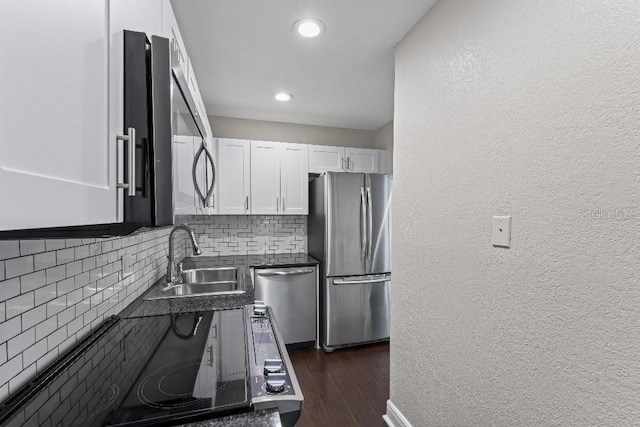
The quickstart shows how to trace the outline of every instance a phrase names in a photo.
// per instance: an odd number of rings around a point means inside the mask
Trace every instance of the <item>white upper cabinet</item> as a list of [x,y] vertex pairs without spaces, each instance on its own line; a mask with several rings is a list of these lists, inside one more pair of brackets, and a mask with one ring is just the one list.
[[345,151],[344,147],[313,145],[308,146],[308,154],[309,173],[339,172],[346,171],[344,160]]
[[251,201],[250,205],[252,214],[276,214],[281,213],[280,208],[281,204],[280,185],[280,143],[264,141],[251,141]]
[[281,152],[280,156],[281,162],[281,203],[282,209],[279,211],[284,214],[303,215],[308,214],[308,175],[309,171],[308,158],[308,146],[303,144],[281,143],[280,148]]
[[374,149],[364,149],[347,147],[345,150],[345,163],[349,172],[362,173],[378,173],[378,150]]
[[375,173],[385,173],[379,170],[379,152],[382,150],[345,147],[326,146],[316,145],[309,145],[309,173],[340,172]]
[[251,143],[247,140],[243,140],[219,138],[217,141],[217,161],[216,185],[218,189],[218,206],[217,213],[222,214],[248,214],[250,211],[250,184],[251,173],[250,169],[251,161]]
[[216,185],[217,208],[214,213],[227,214],[281,215],[283,214],[303,215],[308,213],[308,146],[303,144],[284,143],[265,141],[252,141],[220,138],[217,143]]
[[174,214],[193,214],[197,213],[198,200],[197,200],[192,173],[192,167],[195,153],[194,148],[194,136],[181,136],[177,135],[173,137],[173,149],[172,153],[173,157],[173,185],[174,207]]
[[46,0],[1,0],[0,5],[0,140],[0,230],[7,230],[112,223],[122,219],[118,204],[117,187],[116,134],[123,131],[109,114],[109,58],[121,65],[122,58],[110,55],[108,10],[106,0],[69,0],[62,2]]

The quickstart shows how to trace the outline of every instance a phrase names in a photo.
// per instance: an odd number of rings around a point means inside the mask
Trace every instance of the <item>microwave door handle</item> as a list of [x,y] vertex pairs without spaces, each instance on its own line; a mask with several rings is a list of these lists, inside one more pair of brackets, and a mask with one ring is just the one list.
[[194,157],[192,168],[192,176],[194,187],[199,198],[204,206],[206,201],[203,195],[198,182],[197,175],[197,165],[198,161],[204,150],[204,146],[201,145]]
[[367,234],[366,217],[366,212],[365,191],[363,186],[360,190],[361,199],[360,220],[360,235],[361,241],[360,245],[361,253],[361,260],[364,260],[366,257],[367,243],[367,239],[366,232]]
[[[207,192],[205,201],[207,202],[210,200],[214,190],[215,184],[215,175],[216,173],[214,160],[212,155],[208,148],[203,144],[205,154],[208,161],[211,165],[212,173],[211,184]],[[212,205],[211,207],[215,208],[212,199]],[[206,202],[205,205],[206,207]]]

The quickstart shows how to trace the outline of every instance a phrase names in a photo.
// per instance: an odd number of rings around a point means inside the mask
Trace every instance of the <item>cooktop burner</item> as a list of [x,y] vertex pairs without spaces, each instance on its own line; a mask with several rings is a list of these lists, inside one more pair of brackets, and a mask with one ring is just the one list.
[[249,382],[244,309],[229,310],[113,320],[103,328],[84,346],[56,364],[60,366],[36,378],[30,385],[32,390],[12,397],[0,412],[0,421],[18,425],[107,426],[138,426],[182,423],[224,413],[250,410]]

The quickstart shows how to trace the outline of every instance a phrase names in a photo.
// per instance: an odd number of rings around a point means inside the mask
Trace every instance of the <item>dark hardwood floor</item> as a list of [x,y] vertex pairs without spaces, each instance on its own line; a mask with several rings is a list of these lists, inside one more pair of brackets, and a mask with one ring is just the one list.
[[290,351],[290,356],[305,399],[301,417],[296,426],[300,427],[313,426],[387,426],[381,417],[386,411],[386,404],[389,394],[389,343],[381,343],[339,350],[328,354],[321,350],[310,349]]

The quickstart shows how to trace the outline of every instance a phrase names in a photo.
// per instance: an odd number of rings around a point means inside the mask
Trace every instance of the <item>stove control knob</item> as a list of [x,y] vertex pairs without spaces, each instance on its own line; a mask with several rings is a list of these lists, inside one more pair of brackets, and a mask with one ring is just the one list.
[[266,380],[266,389],[270,392],[275,393],[279,393],[284,391],[286,382],[286,373],[268,373]]
[[261,316],[265,316],[267,311],[266,308],[264,301],[260,301],[256,300],[255,302],[254,300],[254,315]]
[[274,358],[272,359],[265,359],[264,366],[264,373],[266,377],[270,374],[268,373],[274,373],[281,372],[282,370],[283,363],[281,359],[279,358]]

